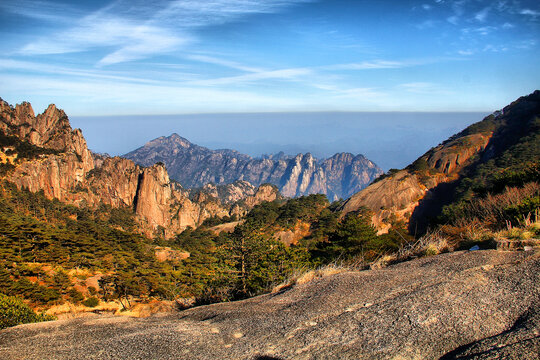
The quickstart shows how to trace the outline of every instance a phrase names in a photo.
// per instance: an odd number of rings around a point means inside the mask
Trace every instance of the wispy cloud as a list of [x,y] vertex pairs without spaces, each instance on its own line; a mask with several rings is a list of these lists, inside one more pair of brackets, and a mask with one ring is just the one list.
[[479,34],[484,36],[489,34],[497,30],[497,27],[493,26],[482,26],[484,27],[468,28],[464,28],[460,31],[464,34]]
[[534,47],[538,44],[538,41],[534,39],[527,39],[529,40],[525,40],[521,41],[514,46],[519,49],[528,50]]
[[326,91],[327,92],[326,96],[336,99],[351,101],[352,100],[374,104],[383,104],[391,100],[387,93],[379,89],[367,87],[345,87],[341,85],[322,83],[315,83],[311,85],[317,89]]
[[489,10],[490,12],[490,7],[487,7],[476,13],[474,18],[478,21],[483,22],[485,22],[488,16]]
[[459,17],[455,15],[453,15],[446,18],[447,22],[452,23],[450,24],[457,25],[459,22]]
[[187,35],[179,35],[165,29],[117,17],[100,14],[93,14],[80,20],[77,26],[46,38],[27,44],[20,51],[21,55],[56,54],[87,51],[92,49],[112,47],[116,49],[98,61],[97,65],[101,66],[144,58],[153,54],[171,51],[187,43],[192,39]]
[[34,0],[18,0],[16,1],[4,1],[0,2],[0,8],[3,12],[20,15],[31,19],[59,23],[73,23],[73,20],[83,16],[83,12],[79,10],[75,7],[69,4],[61,3],[63,4],[44,1]]
[[507,47],[508,46],[496,44],[498,45],[490,44],[486,44],[483,49],[484,52],[495,52],[495,53],[508,51],[510,49]]
[[243,75],[228,77],[224,77],[212,79],[201,80],[189,82],[190,85],[205,86],[213,86],[233,84],[239,85],[241,84],[250,83],[262,80],[278,80],[291,81],[307,75],[312,74],[312,70],[308,68],[292,68],[290,69],[285,69],[255,72]]
[[540,16],[540,11],[529,9],[522,9],[519,13],[523,15],[526,15],[531,16],[536,18],[536,17]]
[[209,0],[205,1],[195,0],[179,0],[171,2],[164,8],[156,13],[154,19],[161,21],[172,21],[176,23],[181,18],[179,26],[188,27],[193,27],[220,24],[226,23],[237,19],[245,15],[277,12],[288,6],[303,3],[311,2],[313,0],[267,0],[263,1],[247,0]]
[[[302,100],[285,95],[269,95],[231,89],[202,88],[189,86],[178,86],[178,84],[134,84],[129,82],[101,79],[96,79],[82,82],[72,78],[64,79],[45,76],[27,76],[5,75],[2,78],[2,85],[10,88],[13,93],[23,93],[27,98],[33,94],[46,95],[50,101],[62,96],[68,92],[73,100],[61,106],[71,115],[83,114],[86,108],[90,109],[94,115],[102,115],[148,113],[154,114],[199,112],[203,109],[208,112],[222,111],[226,109],[230,111],[249,111],[291,110],[303,105]],[[77,108],[79,111],[72,110],[71,107]],[[96,103],[102,104],[98,109]],[[115,104],[114,108],[109,106]]]
[[450,92],[446,89],[445,89],[439,85],[433,83],[427,82],[412,82],[410,83],[405,83],[398,85],[398,89],[408,92],[418,94],[447,94]]
[[332,70],[360,70],[383,69],[393,69],[407,67],[415,64],[412,62],[399,61],[381,60],[374,60],[372,61],[368,61],[357,63],[339,64],[320,67],[321,69]]
[[[117,80],[125,82],[149,84],[159,84],[164,81],[148,78],[122,75],[117,73],[104,71],[103,69],[95,70],[86,70],[53,65],[33,62],[8,59],[0,59],[0,70],[8,71],[6,73],[13,73],[13,71],[19,71],[40,74],[59,75],[85,79],[96,79]],[[189,74],[177,72],[173,74],[169,74],[168,80],[173,81],[177,81],[181,80],[188,81],[193,80],[193,75]]]
[[[118,1],[76,21],[76,25],[27,44],[20,49],[19,53],[23,55],[56,54],[114,48],[97,62],[98,67],[150,57],[154,55],[167,53],[179,49],[196,40],[196,36],[191,31],[194,27],[198,27],[225,23],[251,14],[276,12],[287,6],[306,2],[310,0],[269,0],[262,2],[250,0],[216,0],[202,1],[185,0],[169,2],[157,1],[148,6],[141,6],[140,1]],[[28,15],[48,13],[42,11],[46,4],[39,2],[31,2],[40,9],[33,12],[25,11]],[[11,12],[17,12],[16,6],[4,7]]]
[[206,55],[191,54],[186,56],[187,59],[217,65],[247,72],[261,72],[265,70],[255,67],[246,66],[237,62],[215,57]]
[[420,23],[415,25],[419,30],[429,29],[434,27],[436,22],[433,20],[426,20]]
[[469,56],[474,54],[475,52],[475,51],[468,49],[470,50],[458,50],[458,54],[464,56]]

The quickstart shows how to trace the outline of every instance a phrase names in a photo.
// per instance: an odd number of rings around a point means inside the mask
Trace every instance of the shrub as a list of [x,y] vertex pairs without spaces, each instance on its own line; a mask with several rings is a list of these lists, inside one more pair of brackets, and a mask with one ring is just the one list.
[[71,288],[68,293],[72,301],[75,303],[81,302],[84,298],[83,294],[74,288]]
[[99,299],[95,297],[90,297],[83,301],[82,304],[87,307],[91,307],[91,308],[95,307],[99,305]]
[[508,220],[515,224],[522,222],[525,217],[540,207],[540,184],[536,182],[525,183],[522,187],[507,187],[503,192],[496,194],[492,194],[488,193],[486,196],[473,198],[467,201],[463,201],[446,207],[443,211],[442,219],[454,224],[458,224],[461,222],[470,222],[479,221],[495,229],[501,229],[505,227]]
[[25,304],[18,298],[11,296],[0,294],[0,329],[18,325],[20,324],[54,320],[53,316],[42,314],[38,314]]

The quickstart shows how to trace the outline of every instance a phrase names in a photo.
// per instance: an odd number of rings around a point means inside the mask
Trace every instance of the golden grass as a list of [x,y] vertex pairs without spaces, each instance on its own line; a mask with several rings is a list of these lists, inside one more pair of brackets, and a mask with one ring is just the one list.
[[114,302],[102,302],[97,306],[92,308],[79,304],[74,304],[70,302],[67,302],[62,304],[53,306],[46,311],[46,314],[53,315],[60,319],[66,319],[80,317],[88,315],[89,313],[98,312],[106,312],[115,313],[119,312],[122,308],[120,303]]
[[271,292],[276,293],[292,287],[296,285],[300,285],[308,283],[318,278],[322,278],[341,273],[353,270],[352,266],[347,266],[340,263],[332,263],[327,265],[320,267],[316,269],[299,269],[292,274],[290,277],[280,284],[274,287]]
[[132,317],[141,318],[148,317],[154,314],[161,313],[168,313],[176,311],[176,304],[172,301],[160,301],[156,300],[149,303],[139,303],[134,305],[126,311],[122,311],[117,313],[117,315],[127,316]]
[[75,318],[88,316],[94,313],[108,313],[120,316],[124,316],[140,318],[148,317],[157,313],[167,313],[175,311],[176,307],[175,303],[172,301],[162,301],[154,300],[147,303],[135,303],[132,307],[125,311],[124,312],[121,303],[116,301],[102,302],[97,306],[92,308],[79,304],[74,304],[69,302],[49,308],[46,312],[46,314],[56,316],[59,320]]

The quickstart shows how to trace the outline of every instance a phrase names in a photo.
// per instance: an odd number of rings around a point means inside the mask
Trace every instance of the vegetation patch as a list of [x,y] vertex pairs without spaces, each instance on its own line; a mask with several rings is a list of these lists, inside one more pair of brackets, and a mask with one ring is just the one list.
[[0,329],[27,323],[31,323],[54,320],[53,316],[42,314],[38,314],[27,305],[19,298],[12,296],[8,296],[0,293]]

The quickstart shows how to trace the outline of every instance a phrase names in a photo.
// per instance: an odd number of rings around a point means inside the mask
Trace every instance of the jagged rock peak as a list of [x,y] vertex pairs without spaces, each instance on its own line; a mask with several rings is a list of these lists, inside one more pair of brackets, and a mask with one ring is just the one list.
[[72,129],[67,116],[63,110],[59,109],[53,104],[49,105],[43,113],[35,116],[34,111],[30,103],[24,102],[13,107],[3,101],[0,104],[0,130],[9,135],[16,136],[32,144],[37,146],[62,152],[73,152],[83,159],[85,170],[93,169],[93,158],[80,129]]
[[346,197],[363,188],[382,173],[381,169],[361,155],[356,155],[345,153],[335,155],[331,158],[319,161],[310,152],[289,157],[283,153],[255,158],[227,149],[213,150],[193,144],[176,134],[166,137],[162,137],[152,140],[144,146],[123,156],[143,166],[149,166],[157,162],[162,162],[166,165],[171,177],[187,188],[199,188],[208,183],[214,183],[220,185],[233,183],[238,180],[244,180],[256,186],[266,183],[275,184],[283,195],[290,197],[319,193],[325,194],[332,200]]

